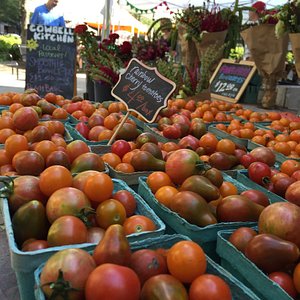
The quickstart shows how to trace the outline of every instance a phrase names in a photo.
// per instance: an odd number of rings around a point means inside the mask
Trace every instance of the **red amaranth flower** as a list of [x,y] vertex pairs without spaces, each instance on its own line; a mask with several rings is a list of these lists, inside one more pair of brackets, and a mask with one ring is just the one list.
[[88,27],[84,24],[79,24],[81,25],[77,25],[74,29],[74,33],[81,34],[85,33],[87,31]]
[[121,54],[125,55],[131,53],[132,47],[131,43],[127,41],[124,41],[122,45],[121,45],[119,49]]

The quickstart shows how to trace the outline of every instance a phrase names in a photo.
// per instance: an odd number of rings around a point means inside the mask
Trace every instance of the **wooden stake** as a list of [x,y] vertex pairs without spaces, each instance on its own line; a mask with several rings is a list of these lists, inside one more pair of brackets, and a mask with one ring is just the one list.
[[129,116],[130,112],[128,110],[126,114],[124,117],[116,130],[108,142],[107,146],[108,145],[111,145],[115,138],[118,133],[122,127],[123,125],[126,121]]

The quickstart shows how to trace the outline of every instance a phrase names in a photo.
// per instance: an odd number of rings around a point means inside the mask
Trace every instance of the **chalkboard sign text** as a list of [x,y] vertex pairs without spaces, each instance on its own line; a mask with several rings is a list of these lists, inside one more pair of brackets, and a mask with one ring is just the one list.
[[167,106],[167,101],[175,89],[176,88],[176,84],[170,80],[159,74],[156,68],[151,68],[145,65],[136,59],[131,59],[124,73],[120,77],[119,81],[114,87],[112,91],[113,96],[123,102],[127,107],[129,111],[131,110],[136,112],[141,115],[148,122],[153,122],[161,109]]
[[76,50],[76,44],[74,34],[72,28],[38,25],[29,24],[27,32],[26,71],[26,88],[33,88],[37,90],[42,97],[47,93],[51,92],[62,95],[66,98],[72,99],[74,92],[75,66]]
[[227,59],[223,59],[218,66],[212,77],[210,81],[210,89],[212,98],[234,102],[238,102],[243,93],[256,70],[255,63],[248,61],[243,61],[239,63],[235,63],[232,61]]

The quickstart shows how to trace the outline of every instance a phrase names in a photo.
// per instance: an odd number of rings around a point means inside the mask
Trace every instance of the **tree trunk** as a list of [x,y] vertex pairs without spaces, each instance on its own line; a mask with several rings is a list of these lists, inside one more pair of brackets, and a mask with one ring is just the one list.
[[26,44],[26,37],[27,27],[28,19],[26,7],[26,0],[20,0],[20,4],[21,20],[21,36],[22,44]]

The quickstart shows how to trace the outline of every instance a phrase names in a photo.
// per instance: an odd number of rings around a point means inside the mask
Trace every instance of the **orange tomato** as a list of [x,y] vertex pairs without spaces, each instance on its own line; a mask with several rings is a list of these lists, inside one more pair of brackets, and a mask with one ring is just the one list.
[[179,280],[184,283],[190,283],[194,280],[199,276],[205,273],[207,264],[206,257],[202,247],[195,242],[191,241],[179,241],[170,248],[167,253],[167,264],[170,274],[177,278]]
[[163,186],[174,186],[174,185],[171,179],[168,174],[162,171],[155,171],[149,175],[146,180],[146,182],[154,195],[158,189]]
[[126,235],[148,231],[155,231],[156,229],[156,225],[153,220],[146,216],[142,215],[132,215],[124,221],[123,225],[124,231]]
[[10,136],[5,140],[4,147],[5,151],[6,150],[8,156],[11,158],[18,152],[23,150],[27,150],[29,149],[29,145],[26,137],[20,134],[15,134]]
[[115,170],[120,172],[127,173],[133,173],[135,171],[133,166],[131,164],[122,162],[118,164],[117,164],[115,168]]
[[175,187],[171,186],[162,186],[156,191],[155,196],[155,197],[158,201],[159,202],[169,208],[173,198],[179,191]]
[[107,152],[109,153],[106,153],[101,156],[104,162],[105,162],[111,166],[112,168],[116,168],[116,166],[122,162],[121,158],[116,154],[111,152]]
[[295,171],[300,170],[300,162],[297,161],[292,159],[288,159],[283,162],[280,167],[280,171],[290,176],[295,172]]
[[73,180],[71,172],[66,167],[59,165],[52,165],[54,166],[47,167],[40,175],[39,186],[42,193],[49,197],[54,192],[59,189],[64,187],[68,187],[72,186],[72,182]]
[[236,195],[238,194],[238,190],[236,186],[232,183],[228,181],[223,181],[223,182],[219,189],[221,195],[224,197],[231,195]]
[[114,186],[112,179],[109,175],[103,173],[99,173],[88,177],[84,186],[83,190],[90,200],[97,202],[102,202],[112,197]]
[[225,153],[230,154],[234,154],[234,150],[236,149],[235,143],[229,139],[225,139],[227,138],[219,140],[216,147],[216,151]]

